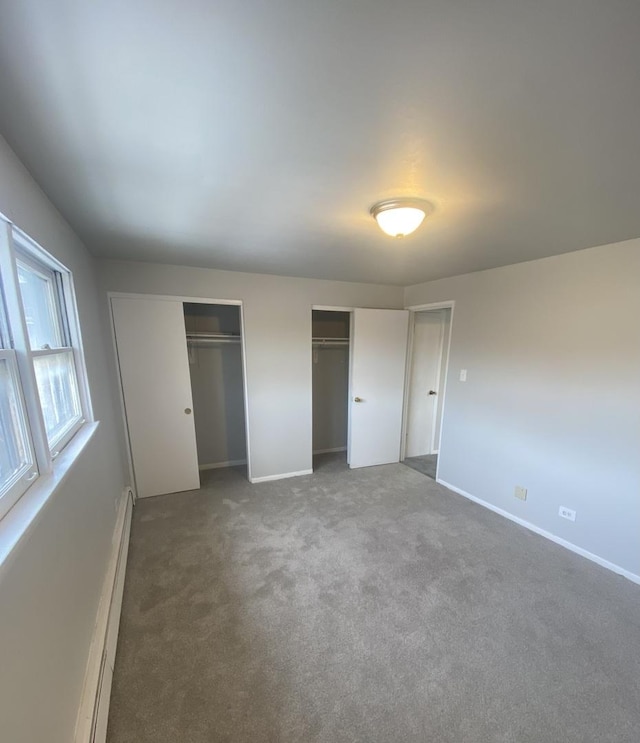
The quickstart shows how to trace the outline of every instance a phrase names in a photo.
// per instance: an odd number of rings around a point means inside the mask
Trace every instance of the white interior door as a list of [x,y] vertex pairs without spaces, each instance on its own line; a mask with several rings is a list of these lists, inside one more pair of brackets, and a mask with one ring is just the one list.
[[443,345],[443,314],[439,311],[416,313],[415,318],[411,360],[407,420],[406,457],[419,456],[434,453],[434,444],[438,405],[439,383]]
[[408,310],[385,310],[355,309],[353,313],[350,394],[349,449],[349,464],[351,468],[398,462],[400,455],[408,325]]
[[200,487],[192,397],[182,302],[155,299],[113,297],[112,307],[120,372],[130,444],[138,496],[143,497],[195,489]]

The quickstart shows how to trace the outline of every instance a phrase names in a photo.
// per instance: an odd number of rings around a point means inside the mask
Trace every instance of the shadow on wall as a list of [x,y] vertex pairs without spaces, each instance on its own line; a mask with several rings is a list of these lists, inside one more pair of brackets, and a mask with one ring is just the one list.
[[246,459],[246,445],[241,348],[239,344],[222,346],[196,347],[190,349],[190,367],[198,456],[198,463],[203,466],[228,462],[238,462]]
[[[242,351],[240,342],[213,344],[190,344],[189,349],[190,372],[193,400],[194,417],[199,465],[204,467],[246,461],[246,441]],[[231,334],[240,338],[240,310],[239,306],[186,303],[185,308],[185,324],[187,332]]]

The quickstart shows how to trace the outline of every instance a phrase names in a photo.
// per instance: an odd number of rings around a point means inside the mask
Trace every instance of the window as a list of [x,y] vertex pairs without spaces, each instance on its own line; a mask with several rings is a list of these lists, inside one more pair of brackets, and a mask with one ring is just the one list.
[[78,388],[73,349],[66,330],[67,321],[61,275],[18,253],[17,260],[18,279],[31,353],[48,442],[52,449],[74,432],[83,420]]
[[64,267],[14,226],[0,218],[0,519],[40,475],[51,471],[55,457],[71,439],[89,416],[89,399],[76,314],[71,275]]
[[26,489],[30,481],[36,478],[37,473],[34,469],[34,456],[28,429],[24,404],[22,398],[16,362],[15,353],[10,347],[8,327],[3,299],[0,295],[0,492],[16,500]]

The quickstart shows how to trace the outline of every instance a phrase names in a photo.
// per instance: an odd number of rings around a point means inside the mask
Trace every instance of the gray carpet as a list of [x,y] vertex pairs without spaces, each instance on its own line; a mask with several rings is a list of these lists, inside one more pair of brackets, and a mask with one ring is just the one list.
[[108,743],[637,743],[640,738],[640,588],[448,491],[408,467],[396,465],[348,471],[342,461],[327,456],[313,476],[251,486],[234,470],[212,470],[203,490],[140,501],[135,510],[108,735]]
[[421,473],[435,480],[436,479],[437,459],[437,454],[408,457],[403,460],[404,464]]

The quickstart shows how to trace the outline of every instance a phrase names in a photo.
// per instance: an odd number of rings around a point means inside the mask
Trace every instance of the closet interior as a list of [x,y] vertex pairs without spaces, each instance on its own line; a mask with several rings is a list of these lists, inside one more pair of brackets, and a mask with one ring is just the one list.
[[342,311],[312,310],[312,340],[313,440],[313,456],[332,452],[345,452],[344,456],[346,461],[348,424],[350,313]]
[[184,312],[199,469],[206,470],[224,467],[246,465],[247,459],[240,306],[236,305],[226,305],[199,303],[184,303]]

